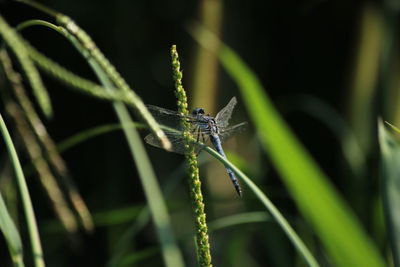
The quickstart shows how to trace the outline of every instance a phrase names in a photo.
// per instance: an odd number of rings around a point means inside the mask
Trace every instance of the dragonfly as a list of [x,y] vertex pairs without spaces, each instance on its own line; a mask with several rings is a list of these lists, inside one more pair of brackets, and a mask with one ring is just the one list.
[[[236,97],[233,97],[225,107],[217,113],[218,114],[214,117],[205,114],[204,108],[195,108],[190,115],[183,115],[178,112],[159,107],[157,106],[147,105],[147,107],[150,112],[159,123],[170,128],[170,130],[166,129],[164,130],[168,138],[172,144],[171,152],[182,154],[185,154],[185,144],[182,132],[181,120],[184,120],[188,122],[190,126],[190,130],[197,143],[194,144],[196,153],[199,153],[203,147],[198,143],[200,142],[204,144],[211,143],[219,154],[226,159],[226,156],[222,147],[222,143],[234,135],[245,130],[247,123],[245,122],[240,123],[233,126],[229,126],[229,122],[234,108],[237,103]],[[225,168],[239,196],[242,196],[242,191],[239,183],[234,173],[231,168],[227,167]],[[153,134],[150,134],[145,137],[145,141],[149,144],[156,147],[163,148],[157,137]]]

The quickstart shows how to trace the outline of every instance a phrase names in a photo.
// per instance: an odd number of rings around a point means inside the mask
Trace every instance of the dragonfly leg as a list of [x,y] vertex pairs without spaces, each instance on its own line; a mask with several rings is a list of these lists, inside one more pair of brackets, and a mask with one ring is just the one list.
[[200,137],[202,134],[201,129],[200,131],[200,127],[197,127],[196,129],[197,141],[196,139],[197,143],[200,141]]

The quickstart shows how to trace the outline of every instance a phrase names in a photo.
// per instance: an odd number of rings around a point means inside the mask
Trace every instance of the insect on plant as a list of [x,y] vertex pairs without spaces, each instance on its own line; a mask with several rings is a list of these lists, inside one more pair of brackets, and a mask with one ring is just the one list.
[[[171,128],[170,130],[166,129],[165,132],[172,144],[172,152],[183,154],[185,153],[184,141],[180,121],[184,120],[190,124],[192,136],[198,141],[195,144],[197,154],[201,151],[202,147],[199,142],[206,144],[210,141],[219,154],[225,158],[226,156],[222,147],[222,143],[229,138],[238,133],[243,131],[248,123],[244,122],[229,127],[229,121],[232,115],[233,110],[237,102],[236,98],[234,96],[227,105],[214,117],[205,114],[204,108],[195,108],[190,115],[183,115],[178,112],[155,106],[149,105],[147,107],[154,117],[158,122]],[[238,181],[233,171],[228,167],[226,167],[227,172],[239,196],[243,195]],[[161,144],[154,134],[150,134],[145,137],[145,141],[149,144],[161,148]]]

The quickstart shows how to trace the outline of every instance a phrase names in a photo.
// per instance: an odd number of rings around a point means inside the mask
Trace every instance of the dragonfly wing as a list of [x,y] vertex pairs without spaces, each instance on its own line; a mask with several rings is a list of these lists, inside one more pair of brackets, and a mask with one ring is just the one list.
[[[182,139],[182,135],[178,133],[174,133],[165,131],[166,136],[167,136],[170,141],[172,146],[171,151],[179,154],[183,154],[185,153],[185,149],[184,144]],[[159,148],[163,148],[163,147],[158,138],[153,134],[148,134],[145,138],[146,143]]]
[[222,130],[221,131],[219,135],[222,142],[230,138],[234,135],[244,132],[247,128],[248,124],[247,122],[243,122]]
[[220,128],[224,128],[228,126],[229,122],[229,118],[230,119],[234,108],[237,103],[236,97],[233,97],[227,105],[216,115],[215,119],[217,123],[217,124]]
[[156,115],[167,116],[174,117],[177,119],[183,116],[178,112],[152,105],[146,105],[146,106],[152,114]]
[[149,111],[153,116],[156,120],[158,122],[163,125],[169,126],[169,127],[180,130],[181,129],[180,122],[183,118],[184,120],[191,121],[195,119],[190,115],[183,115],[176,111],[174,111],[163,108],[156,106],[150,105],[146,105]]
[[[166,135],[170,141],[172,146],[171,151],[180,154],[185,154],[185,147],[183,138],[181,132],[164,131]],[[145,138],[146,143],[159,148],[163,148],[162,145],[157,137],[153,134],[148,134]],[[208,135],[205,135],[198,131],[196,131],[196,127],[194,126],[192,130],[191,130],[193,135],[196,140],[200,142],[205,143],[208,141]],[[195,146],[195,153],[199,153],[202,147],[198,145],[194,144]]]

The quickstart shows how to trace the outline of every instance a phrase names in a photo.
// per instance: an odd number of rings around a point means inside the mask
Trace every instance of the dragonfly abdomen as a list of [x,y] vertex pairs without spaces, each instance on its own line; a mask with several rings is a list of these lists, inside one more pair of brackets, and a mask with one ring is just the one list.
[[[223,150],[220,138],[219,137],[217,134],[211,134],[210,136],[210,140],[219,154],[226,159],[226,156]],[[242,196],[242,191],[239,183],[232,169],[228,167],[226,167],[226,170],[237,192],[240,197]]]
[[226,169],[229,177],[230,177],[231,180],[234,185],[235,189],[240,197],[242,197],[242,191],[239,183],[233,171],[228,166]]

